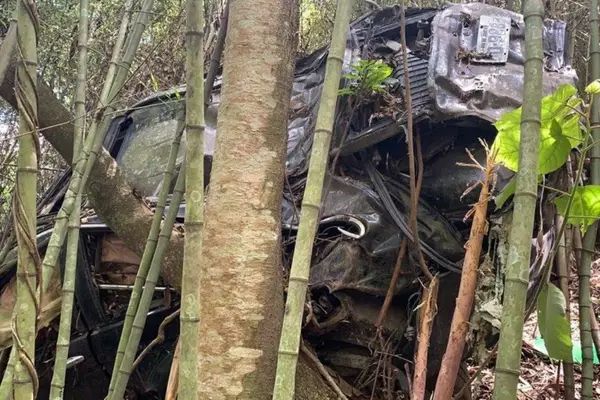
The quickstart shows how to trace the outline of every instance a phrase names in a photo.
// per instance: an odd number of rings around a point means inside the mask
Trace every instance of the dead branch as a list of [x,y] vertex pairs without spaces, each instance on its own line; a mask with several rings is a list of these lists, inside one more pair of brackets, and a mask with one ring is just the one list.
[[439,277],[435,276],[428,286],[423,289],[424,300],[421,306],[421,313],[417,352],[415,360],[415,370],[413,384],[412,400],[423,400],[425,397],[425,392],[427,369],[427,362],[430,336],[434,318],[437,312],[437,300],[439,285]]
[[448,399],[452,397],[453,391],[461,361],[466,338],[469,328],[469,321],[477,285],[478,272],[482,243],[487,230],[487,223],[486,216],[488,203],[490,198],[489,191],[490,183],[493,187],[494,175],[494,155],[483,141],[482,143],[487,153],[487,165],[484,169],[467,149],[469,156],[473,162],[470,166],[483,170],[485,175],[478,202],[470,212],[474,217],[469,239],[466,245],[466,252],[462,272],[461,281],[447,346],[442,362],[435,389],[434,400]]

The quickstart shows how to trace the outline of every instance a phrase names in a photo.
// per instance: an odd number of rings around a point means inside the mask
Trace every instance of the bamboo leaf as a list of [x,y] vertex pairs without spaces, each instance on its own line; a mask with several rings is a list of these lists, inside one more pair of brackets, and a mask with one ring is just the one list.
[[[596,221],[600,218],[600,185],[586,185],[588,186],[575,188],[574,195],[568,218],[568,222],[575,225],[580,225],[583,233]],[[554,200],[560,215],[566,218],[566,209],[568,201],[568,195],[563,195]]]
[[537,307],[538,320],[541,334],[547,348],[548,354],[551,358],[569,362],[572,362],[572,344],[570,332],[570,324],[566,317],[566,302],[563,294],[561,290],[550,282],[542,290],[538,298]]

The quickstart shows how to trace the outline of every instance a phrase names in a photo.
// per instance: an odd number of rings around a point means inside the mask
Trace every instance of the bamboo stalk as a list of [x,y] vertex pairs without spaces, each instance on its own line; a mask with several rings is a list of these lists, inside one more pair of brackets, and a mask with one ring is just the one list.
[[[568,282],[569,278],[568,255],[568,247],[566,244],[566,235],[562,235],[558,239],[558,245],[556,261],[560,287],[566,301],[565,315],[570,327],[571,320],[570,297]],[[574,373],[572,359],[569,363],[568,361],[563,361],[565,396],[565,400],[574,400],[575,396]],[[561,231],[562,226],[565,222],[563,217],[557,214],[554,221],[558,231]],[[571,333],[569,329],[569,337]]]
[[[75,286],[75,276],[79,243],[79,236],[81,201],[81,191],[77,195],[74,208],[68,226],[67,250],[66,262],[62,286],[60,323],[57,341],[53,375],[50,396],[51,400],[62,400],[64,392],[68,354],[70,344],[73,301]],[[75,93],[75,119],[73,143],[73,151],[72,168],[76,166],[80,153],[81,144],[85,135],[85,98],[87,67],[88,6],[88,0],[80,0],[79,32],[78,45],[79,49],[77,79]]]
[[423,294],[425,299],[421,310],[422,316],[420,320],[420,327],[419,331],[417,355],[415,361],[415,369],[414,378],[412,386],[412,400],[421,400],[425,399],[427,371],[427,362],[430,337],[434,319],[437,312],[437,300],[439,288],[439,277],[435,276],[423,290]]
[[14,351],[17,358],[14,371],[13,385],[15,399],[32,399],[36,397],[38,388],[37,375],[35,369],[35,352],[36,322],[39,311],[39,300],[36,293],[38,283],[39,257],[35,240],[37,219],[36,206],[37,180],[39,147],[37,112],[37,49],[39,22],[37,16],[37,10],[33,2],[22,0],[17,2],[17,49],[21,59],[17,68],[17,81],[15,89],[18,106],[19,120],[19,141],[17,179],[13,196],[13,208],[14,226],[18,247],[16,298],[12,316]]
[[182,199],[185,188],[186,169],[185,162],[179,173],[165,220],[161,229],[155,251],[152,258],[143,290],[131,329],[127,344],[120,363],[113,388],[109,395],[109,400],[119,400],[123,399],[136,354],[156,285],[160,274],[164,253],[170,240],[171,234]]
[[321,206],[322,190],[328,158],[343,62],[348,27],[354,2],[353,0],[338,0],[332,40],[326,64],[326,69],[315,129],[306,186],[303,198],[299,226],[289,279],[289,287],[279,348],[276,376],[273,396],[274,400],[292,400],[294,397],[296,369],[300,344],[301,328],[313,247]]
[[198,289],[200,285],[199,269],[197,267],[202,261],[202,245],[204,217],[204,138],[205,124],[203,90],[204,92],[204,0],[188,0],[186,14],[186,64],[186,164],[186,194],[184,256],[182,272],[182,298],[180,324],[179,395],[182,399],[198,399],[198,359],[197,354],[198,346],[199,304]]
[[[13,20],[11,18],[10,26],[0,49],[0,85],[4,79],[7,68],[17,40],[17,29],[16,8],[15,8]],[[0,400],[8,399],[11,395],[14,372],[14,368],[16,363],[16,357],[14,351],[11,350],[9,357],[0,386]],[[10,248],[11,240],[8,240],[1,252],[0,265],[2,264]]]
[[512,400],[516,396],[520,367],[522,335],[524,322],[526,295],[529,277],[529,262],[531,250],[531,240],[537,196],[537,175],[539,154],[543,59],[542,38],[544,6],[541,0],[524,0],[523,11],[525,22],[525,80],[524,84],[519,163],[514,200],[514,216],[509,235],[509,250],[505,282],[502,317],[502,323],[496,367],[493,400]]
[[[591,293],[590,289],[591,265],[594,254],[598,227],[597,221],[586,232],[584,236],[578,273],[579,277],[579,321],[582,352],[582,378],[581,399],[586,400],[591,400],[594,395],[593,381],[594,377],[592,328],[590,315],[591,309]],[[590,0],[590,57],[589,66],[592,81],[600,78],[600,22],[597,0]],[[600,149],[599,145],[593,145],[590,150],[591,165],[590,170],[591,184],[600,185]],[[593,126],[600,126],[600,96],[594,95],[591,101],[590,119],[589,124]],[[592,142],[597,143],[600,139],[600,129],[591,129]]]
[[[105,136],[109,120],[106,116],[106,111],[111,110],[109,103],[111,87],[115,81],[116,75],[116,67],[123,44],[129,20],[127,11],[122,20],[113,51],[111,61],[97,107],[98,111],[91,124],[77,163],[76,167],[72,172],[72,176],[60,210],[55,220],[54,228],[46,250],[42,267],[43,291],[46,291],[52,276],[55,272],[58,259],[66,234],[67,223],[75,207],[76,199],[85,186],[89,173],[95,162],[97,153],[100,149]],[[130,43],[130,47],[135,46],[133,53],[137,50],[139,41]],[[131,9],[133,0],[128,0],[127,9]],[[145,0],[145,4],[152,0]]]
[[111,379],[109,386],[109,399],[112,394],[118,373],[126,348],[143,291],[146,280],[159,238],[159,234],[167,199],[169,194],[170,185],[172,181],[184,128],[183,116],[180,115],[174,138],[171,145],[170,152],[166,168],[163,174],[163,178],[152,222],[142,257],[138,269],[128,305],[113,368]]

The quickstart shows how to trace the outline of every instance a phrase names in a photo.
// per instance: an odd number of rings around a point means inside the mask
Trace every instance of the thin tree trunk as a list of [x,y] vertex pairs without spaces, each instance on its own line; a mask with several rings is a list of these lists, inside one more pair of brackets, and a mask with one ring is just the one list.
[[0,85],[3,83],[10,65],[11,61],[11,56],[14,50],[16,43],[17,28],[16,24],[16,20],[11,20],[9,28],[6,34],[2,43],[2,51],[0,51]]
[[217,35],[217,39],[212,53],[206,78],[206,84],[207,88],[205,89],[204,98],[205,109],[209,107],[211,100],[212,85],[213,85],[219,69],[225,43],[225,39],[227,34],[229,15],[229,2],[228,0],[221,17],[220,27]]
[[[75,276],[79,243],[80,214],[82,197],[80,192],[77,196],[74,208],[68,225],[67,252],[65,269],[62,284],[61,309],[59,330],[57,340],[53,374],[50,397],[53,400],[61,400],[64,395],[66,368],[70,343],[74,292],[75,288]],[[73,143],[73,168],[75,168],[80,155],[80,149],[84,138],[86,119],[85,100],[87,61],[88,8],[88,0],[80,0],[78,69],[75,93],[75,127]]]
[[280,205],[284,175],[284,159],[288,114],[292,80],[298,3],[294,0],[231,0],[226,43],[222,99],[217,128],[217,142],[207,203],[199,291],[200,300],[199,373],[200,399],[270,399],[274,381],[278,335],[283,314],[282,275],[280,260]]
[[[590,289],[591,265],[594,253],[599,222],[595,222],[586,232],[583,238],[583,245],[579,267],[579,301],[580,333],[582,352],[582,379],[581,398],[592,400],[594,393],[593,381],[594,377],[592,328],[590,315],[591,309],[591,293]],[[589,66],[591,82],[600,78],[600,21],[597,0],[590,0],[590,59]],[[591,166],[590,171],[592,185],[600,185],[600,147],[596,144],[590,150]],[[597,127],[600,123],[600,95],[593,95],[590,125]],[[600,140],[600,128],[592,129],[592,137],[594,144]]]
[[509,252],[506,272],[499,349],[496,365],[493,400],[515,399],[520,369],[521,348],[525,309],[526,293],[528,285],[531,243],[537,194],[537,177],[540,139],[543,57],[542,41],[543,21],[543,4],[541,0],[524,0],[525,36],[525,81],[524,86],[519,159],[519,168],[514,199],[514,216],[509,235]]
[[204,200],[204,126],[205,122],[203,93],[204,89],[204,7],[203,0],[188,0],[186,14],[186,66],[186,164],[186,190],[184,261],[182,275],[182,297],[180,323],[180,362],[179,397],[192,400],[198,398],[197,361],[199,310],[198,288],[200,281],[198,265],[202,264],[202,247]]
[[[556,261],[560,287],[566,301],[565,315],[570,327],[571,318],[569,283],[568,247],[566,244],[565,235],[562,235],[558,240],[559,245],[556,256]],[[571,362],[563,361],[565,396],[565,400],[574,400],[575,396],[574,373],[572,359]],[[563,217],[558,214],[555,218],[555,226],[557,227],[557,231],[561,231],[561,226],[565,222]],[[570,330],[568,335],[571,335]]]
[[39,256],[36,245],[36,215],[37,172],[39,147],[37,115],[38,103],[36,87],[37,44],[39,24],[37,17],[37,10],[34,2],[22,0],[17,2],[17,47],[21,58],[17,73],[16,95],[19,107],[19,142],[17,179],[13,196],[13,207],[14,225],[18,246],[18,264],[17,268],[16,301],[13,309],[12,324],[14,328],[13,340],[15,344],[12,351],[17,357],[13,379],[14,397],[19,400],[34,399],[37,394],[37,376],[35,370],[35,345],[37,316],[39,312],[39,300],[36,293],[38,284]]
[[289,279],[289,286],[278,356],[276,378],[273,396],[274,400],[290,400],[294,398],[296,369],[300,345],[303,314],[314,241],[320,214],[324,178],[326,170],[340,82],[348,28],[354,1],[338,0],[331,44],[327,61],[323,89],[320,100],[306,184],[303,199],[298,232]]

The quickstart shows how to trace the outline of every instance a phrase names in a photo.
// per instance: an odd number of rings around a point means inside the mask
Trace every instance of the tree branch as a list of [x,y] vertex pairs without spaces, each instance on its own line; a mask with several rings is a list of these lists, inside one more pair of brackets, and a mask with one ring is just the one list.
[[[104,148],[98,157],[90,175],[87,187],[87,194],[95,210],[102,220],[119,236],[125,241],[126,245],[137,253],[142,254],[150,227],[153,213],[144,202],[135,195],[118,168],[115,161]],[[73,146],[73,136],[74,128],[72,115],[47,85],[40,81],[38,76],[38,94],[40,107],[38,116],[39,128],[46,139],[59,153],[67,163],[71,163]],[[181,283],[181,268],[183,256],[183,238],[179,235],[173,235],[165,256],[162,274],[169,284],[178,289]],[[14,55],[6,67],[3,81],[0,85],[0,96],[16,109],[16,99],[14,94],[15,60]],[[6,54],[4,41],[0,54]]]

